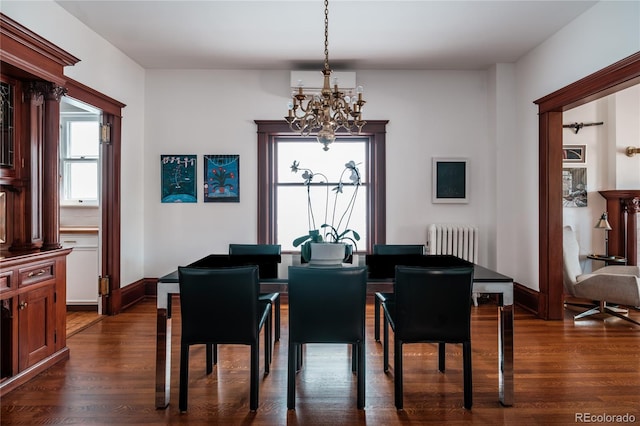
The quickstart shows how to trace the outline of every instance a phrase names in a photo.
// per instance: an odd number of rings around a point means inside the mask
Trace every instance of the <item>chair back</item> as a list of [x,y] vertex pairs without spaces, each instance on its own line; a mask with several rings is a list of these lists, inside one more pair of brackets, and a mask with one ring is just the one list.
[[182,331],[182,341],[193,344],[217,341],[221,343],[240,344],[250,344],[258,337],[258,304],[259,288],[258,269],[256,265],[248,267],[212,268],[196,268],[182,267],[178,268],[179,278]]
[[277,278],[278,274],[278,265],[281,261],[281,246],[278,244],[229,244],[229,258],[231,263],[238,266],[249,265],[257,265],[259,268],[259,276],[261,279],[272,278]]
[[404,342],[436,341],[451,342],[458,342],[470,341],[471,296],[473,279],[473,267],[454,267],[448,268],[397,266],[396,270],[395,293],[395,336]]
[[229,244],[229,254],[232,255],[281,255],[281,245],[277,244]]
[[289,331],[290,343],[346,343],[364,340],[366,292],[366,267],[343,267],[319,268],[300,266],[290,266],[288,274]]
[[572,228],[566,225],[563,229],[563,280],[565,293],[575,297],[575,286],[577,282],[577,277],[582,274],[582,270],[579,259],[579,247],[576,235]]
[[398,244],[394,245],[384,244],[375,244],[373,248],[373,254],[382,255],[397,255],[414,254],[421,255],[425,253],[425,246],[416,244],[412,245],[406,245]]

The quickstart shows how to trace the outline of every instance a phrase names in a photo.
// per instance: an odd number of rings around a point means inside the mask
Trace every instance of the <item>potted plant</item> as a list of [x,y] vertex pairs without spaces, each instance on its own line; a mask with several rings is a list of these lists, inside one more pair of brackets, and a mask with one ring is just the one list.
[[[293,240],[293,247],[301,246],[302,257],[309,262],[330,264],[332,261],[329,254],[323,252],[336,251],[336,247],[319,247],[314,244],[340,244],[342,256],[336,263],[346,260],[352,253],[354,246],[357,250],[357,243],[360,239],[359,233],[348,227],[355,204],[361,180],[360,173],[354,160],[347,162],[339,178],[338,183],[332,190],[335,194],[332,208],[329,207],[329,181],[323,173],[314,173],[311,169],[301,168],[299,162],[294,161],[290,170],[295,173],[302,171],[302,177],[307,188],[307,209],[309,228],[308,233]],[[314,184],[326,186],[324,223],[317,228],[311,200],[311,187]],[[339,195],[343,193],[344,184],[343,180],[348,173],[349,183],[355,186],[353,193],[341,215],[337,210],[337,202]],[[331,221],[327,219],[331,210]],[[319,178],[325,180],[318,182]]]

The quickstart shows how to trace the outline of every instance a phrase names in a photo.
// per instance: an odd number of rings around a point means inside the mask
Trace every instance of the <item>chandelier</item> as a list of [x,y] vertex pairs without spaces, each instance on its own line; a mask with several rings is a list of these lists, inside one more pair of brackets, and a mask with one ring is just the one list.
[[343,128],[351,134],[359,134],[366,123],[362,118],[362,108],[365,103],[362,97],[363,89],[361,85],[356,88],[356,94],[340,91],[336,77],[331,81],[331,71],[328,59],[328,0],[325,0],[324,39],[324,51],[323,88],[319,94],[305,94],[301,82],[298,86],[298,90],[294,91],[288,105],[289,109],[286,119],[292,131],[299,132],[303,137],[317,131],[317,140],[322,144],[325,151],[329,150],[329,145],[336,140],[336,130]]

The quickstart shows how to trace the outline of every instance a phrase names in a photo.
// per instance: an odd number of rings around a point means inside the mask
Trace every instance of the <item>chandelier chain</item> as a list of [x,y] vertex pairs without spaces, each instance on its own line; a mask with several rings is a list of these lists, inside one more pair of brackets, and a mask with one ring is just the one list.
[[327,71],[328,70],[330,69],[329,65],[329,61],[328,56],[329,58],[328,43],[328,0],[325,0],[324,5],[325,3],[325,15],[324,24],[325,28],[324,35],[325,39],[324,43],[324,47],[325,60],[324,67]]

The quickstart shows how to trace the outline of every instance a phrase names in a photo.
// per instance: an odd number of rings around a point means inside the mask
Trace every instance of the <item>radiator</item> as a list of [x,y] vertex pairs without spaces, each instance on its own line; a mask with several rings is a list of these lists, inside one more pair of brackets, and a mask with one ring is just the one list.
[[427,247],[427,253],[439,255],[441,254],[452,255],[477,264],[478,258],[478,228],[473,226],[449,224],[432,224],[428,226]]
[[[427,254],[438,255],[453,255],[460,258],[474,263],[478,263],[478,228],[473,226],[450,224],[432,224],[428,226],[427,241]],[[478,293],[473,292],[473,304],[477,306]]]

